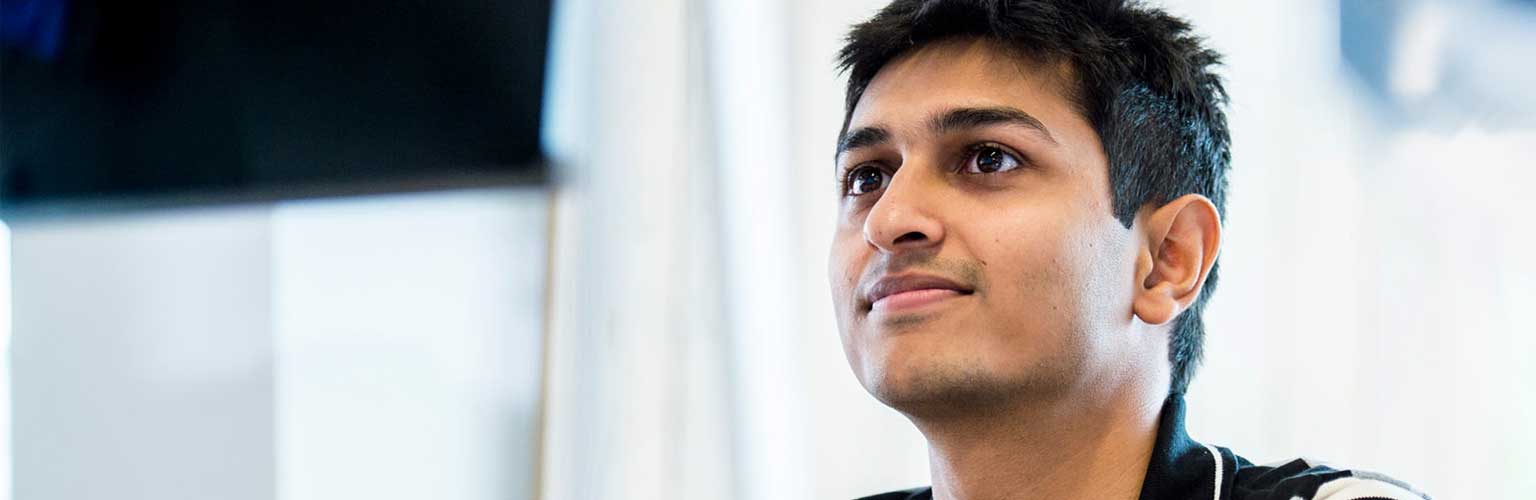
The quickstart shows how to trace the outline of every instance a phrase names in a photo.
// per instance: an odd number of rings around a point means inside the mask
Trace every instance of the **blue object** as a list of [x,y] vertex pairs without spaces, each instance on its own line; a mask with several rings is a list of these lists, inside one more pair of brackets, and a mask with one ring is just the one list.
[[57,57],[61,46],[68,0],[0,0],[0,45],[18,48],[37,58],[50,61]]

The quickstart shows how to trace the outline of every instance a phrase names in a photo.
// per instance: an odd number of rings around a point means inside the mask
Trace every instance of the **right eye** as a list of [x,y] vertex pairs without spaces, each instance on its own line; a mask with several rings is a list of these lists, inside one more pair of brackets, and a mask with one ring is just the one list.
[[877,191],[886,187],[890,181],[890,175],[884,171],[872,165],[863,165],[852,170],[847,174],[845,194],[852,196],[857,196]]

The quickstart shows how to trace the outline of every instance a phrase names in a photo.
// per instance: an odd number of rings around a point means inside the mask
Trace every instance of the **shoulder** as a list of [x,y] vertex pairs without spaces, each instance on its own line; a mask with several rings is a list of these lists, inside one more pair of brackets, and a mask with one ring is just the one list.
[[856,500],[931,500],[932,497],[931,488],[927,487],[891,492],[864,497]]
[[1303,499],[1316,500],[1345,500],[1368,499],[1403,500],[1430,500],[1428,496],[1399,481],[1384,475],[1368,471],[1337,468],[1327,464],[1306,459],[1296,459],[1262,465],[1247,464],[1245,460],[1238,464],[1234,480],[1231,498],[1235,500]]

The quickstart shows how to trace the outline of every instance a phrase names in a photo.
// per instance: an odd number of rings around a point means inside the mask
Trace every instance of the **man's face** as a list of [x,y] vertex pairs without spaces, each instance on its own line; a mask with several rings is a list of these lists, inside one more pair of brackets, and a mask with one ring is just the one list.
[[860,382],[881,401],[906,413],[941,412],[950,408],[1066,395],[1092,385],[1124,358],[1126,324],[1130,322],[1137,245],[1132,234],[1113,217],[1105,158],[1097,134],[1064,96],[1059,68],[1024,62],[983,41],[951,41],[931,44],[886,64],[870,84],[855,108],[836,165],[843,196],[828,270],[845,353]]

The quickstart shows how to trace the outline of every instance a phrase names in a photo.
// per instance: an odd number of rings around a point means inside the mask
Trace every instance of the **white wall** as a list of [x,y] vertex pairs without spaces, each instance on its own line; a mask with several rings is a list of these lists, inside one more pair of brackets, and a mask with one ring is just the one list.
[[492,191],[282,204],[274,211],[271,224],[273,318],[275,339],[278,500],[317,500],[338,498],[495,500],[532,498],[541,368],[546,232],[545,195],[532,189],[514,192]]
[[271,271],[267,212],[259,207],[12,225],[11,255],[14,321],[11,347],[12,443],[15,499],[271,499],[274,491],[273,368],[269,286]]
[[8,226],[0,221],[0,499],[10,500],[12,491],[12,439],[10,375],[10,344],[12,321],[11,309],[12,303],[10,293],[11,284],[10,269],[10,231]]
[[534,488],[547,223],[546,196],[539,189],[497,189],[304,202],[13,223],[11,251],[15,315],[10,357],[14,497],[26,500],[416,498],[475,499],[532,498]]

